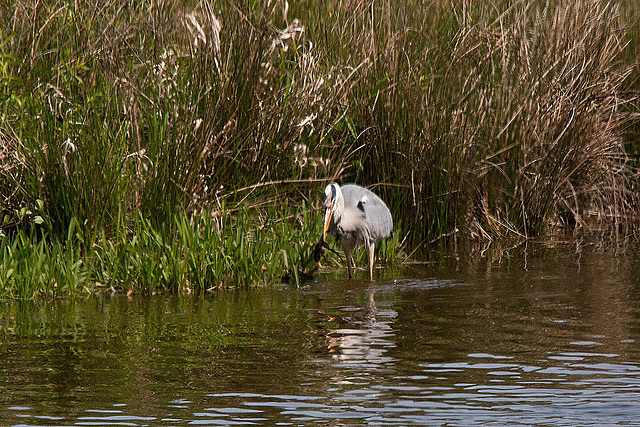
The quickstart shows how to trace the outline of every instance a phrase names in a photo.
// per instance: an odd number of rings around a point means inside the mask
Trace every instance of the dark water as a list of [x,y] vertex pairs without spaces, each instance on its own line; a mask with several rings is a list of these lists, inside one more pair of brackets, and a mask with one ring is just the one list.
[[373,282],[337,280],[327,276],[301,290],[281,286],[249,292],[227,291],[204,296],[135,298],[100,296],[86,300],[0,302],[0,425],[95,425],[99,426],[270,425],[640,425],[640,258],[637,251],[575,242],[564,244],[531,244],[508,251],[483,253],[474,263],[451,260],[408,269],[395,279],[392,272],[383,273],[386,279]]

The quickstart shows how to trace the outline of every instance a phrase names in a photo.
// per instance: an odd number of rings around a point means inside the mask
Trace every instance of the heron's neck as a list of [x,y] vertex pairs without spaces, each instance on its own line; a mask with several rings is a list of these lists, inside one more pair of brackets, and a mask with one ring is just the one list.
[[337,196],[334,208],[334,212],[335,222],[339,222],[340,218],[341,218],[344,211],[345,205],[344,198],[340,192]]

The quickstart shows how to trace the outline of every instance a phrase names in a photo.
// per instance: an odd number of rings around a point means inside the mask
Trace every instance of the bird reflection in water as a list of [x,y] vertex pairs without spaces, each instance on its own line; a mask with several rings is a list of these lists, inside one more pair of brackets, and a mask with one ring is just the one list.
[[[396,362],[394,358],[388,355],[389,349],[397,347],[394,340],[395,332],[392,327],[394,320],[398,314],[393,308],[378,308],[375,301],[375,290],[370,288],[367,292],[367,303],[365,307],[351,306],[342,308],[344,315],[339,318],[333,318],[333,322],[340,323],[340,327],[328,331],[327,335],[329,352],[333,355],[333,359],[345,367],[382,368],[386,365]],[[364,311],[365,316],[357,316]]]

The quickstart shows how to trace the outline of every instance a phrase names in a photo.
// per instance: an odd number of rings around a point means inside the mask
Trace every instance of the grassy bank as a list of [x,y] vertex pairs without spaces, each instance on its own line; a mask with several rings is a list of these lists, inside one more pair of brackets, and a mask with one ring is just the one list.
[[[281,255],[317,234],[318,196],[329,180],[371,185],[388,203],[409,245],[463,237],[487,241],[502,236],[536,236],[555,224],[583,225],[594,219],[615,224],[638,215],[638,115],[640,8],[635,2],[535,0],[482,2],[256,1],[55,1],[22,1],[0,4],[0,195],[3,223],[1,278],[33,283],[22,265],[56,265],[39,276],[61,275],[57,283],[70,283],[65,268],[83,283],[123,284],[132,279],[168,289],[215,287],[221,281],[252,283],[268,281],[277,275],[272,266],[285,270]],[[274,228],[264,218],[282,219],[303,214],[310,220],[254,240],[250,237]],[[225,247],[233,229],[244,236],[234,241],[248,253]],[[212,217],[228,222],[224,232],[210,230]],[[212,273],[224,265],[230,273]]]
[[[321,224],[314,212],[304,203],[300,206],[290,207],[285,205],[258,212],[254,209],[237,211],[207,210],[198,215],[176,214],[172,223],[158,226],[139,215],[128,224],[118,220],[116,229],[108,236],[104,230],[93,234],[73,220],[64,239],[51,239],[45,236],[21,232],[0,241],[0,298],[33,298],[67,296],[80,296],[102,291],[144,295],[163,293],[188,293],[230,288],[248,288],[285,282],[297,287],[318,268],[312,254],[321,231]],[[379,246],[378,255],[386,264],[387,271],[400,263],[397,234]],[[345,266],[335,257],[328,256],[320,259],[326,271],[338,271],[346,275]],[[359,264],[364,266],[367,262],[360,256]]]
[[104,230],[93,234],[73,220],[64,239],[51,239],[21,232],[0,242],[0,297],[25,298],[71,295],[87,295],[96,291],[122,292],[148,295],[160,292],[192,292],[231,287],[250,287],[281,282],[283,275],[290,273],[293,285],[299,284],[299,280],[295,275],[299,270],[308,272],[312,265],[311,254],[321,228],[304,204],[299,210],[285,208],[285,212],[269,209],[269,218],[258,218],[249,211],[233,212],[207,210],[199,215],[176,214],[173,222],[160,227],[139,215],[129,223],[118,221],[116,229],[108,236]]

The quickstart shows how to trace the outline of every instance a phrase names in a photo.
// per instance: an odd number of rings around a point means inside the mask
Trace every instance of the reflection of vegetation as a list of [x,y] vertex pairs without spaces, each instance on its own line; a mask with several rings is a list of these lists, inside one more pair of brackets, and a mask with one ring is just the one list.
[[[152,289],[206,288],[224,283],[252,284],[270,280],[284,272],[280,251],[290,252],[284,240],[312,236],[308,227],[277,237],[265,217],[298,214],[281,206],[316,194],[327,179],[375,184],[396,218],[410,231],[409,240],[415,243],[461,234],[483,240],[504,235],[534,236],[555,222],[583,224],[590,215],[616,220],[637,212],[638,181],[627,155],[637,153],[636,101],[640,6],[630,0],[617,5],[602,1],[440,2],[235,2],[185,4],[179,1],[101,2],[57,0],[38,4],[23,0],[0,4],[0,188],[2,235],[36,227],[35,233],[2,242],[2,283],[13,280],[11,295],[31,296],[43,282],[65,289],[45,293],[72,293],[90,283]],[[210,214],[226,223],[218,237],[199,226]],[[33,266],[29,271],[11,265],[15,252]],[[228,215],[248,206],[255,207],[252,214]],[[254,248],[258,235],[270,242]],[[209,254],[193,245],[202,245],[217,253]],[[62,261],[67,266],[44,266]]]
[[[240,379],[250,377],[255,371],[270,372],[280,380],[285,373],[296,372],[305,361],[304,353],[318,345],[312,340],[316,335],[306,335],[312,313],[299,309],[302,302],[297,294],[250,292],[239,291],[218,294],[215,298],[182,297],[138,298],[130,301],[125,297],[99,297],[79,300],[67,299],[44,302],[34,301],[3,302],[0,311],[0,352],[3,356],[3,373],[0,384],[4,392],[0,400],[4,408],[18,404],[15,399],[24,399],[29,406],[44,404],[47,416],[61,404],[63,410],[84,412],[86,400],[96,403],[129,403],[134,407],[154,394],[170,396],[165,403],[176,398],[176,390],[182,391],[191,387],[209,392],[222,389]],[[69,409],[65,403],[70,400],[75,402]]]

